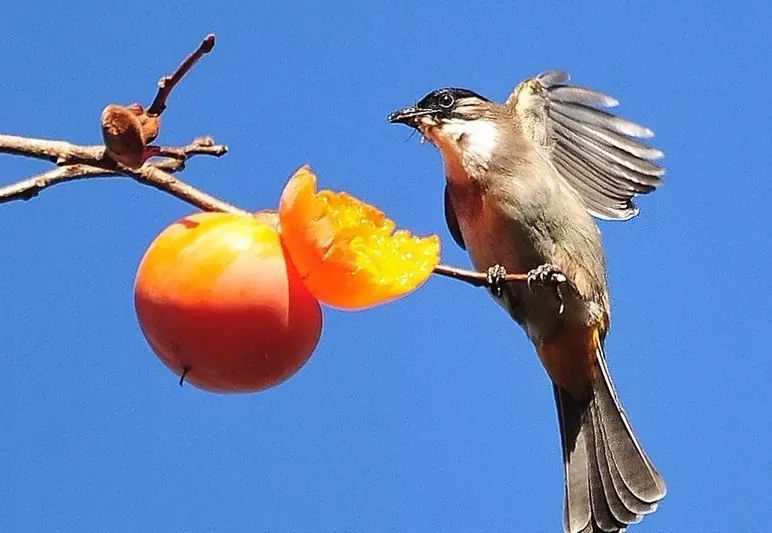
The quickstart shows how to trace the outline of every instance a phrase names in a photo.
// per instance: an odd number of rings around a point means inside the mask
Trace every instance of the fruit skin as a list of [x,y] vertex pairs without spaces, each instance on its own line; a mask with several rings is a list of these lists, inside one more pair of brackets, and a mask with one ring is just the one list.
[[320,337],[322,322],[320,305],[308,291],[290,261],[285,257],[272,215],[247,216],[221,213],[202,213],[189,216],[173,224],[161,233],[149,247],[139,267],[135,284],[135,306],[141,329],[153,350],[172,371],[197,387],[216,392],[249,392],[262,390],[277,384],[296,373],[311,355]]

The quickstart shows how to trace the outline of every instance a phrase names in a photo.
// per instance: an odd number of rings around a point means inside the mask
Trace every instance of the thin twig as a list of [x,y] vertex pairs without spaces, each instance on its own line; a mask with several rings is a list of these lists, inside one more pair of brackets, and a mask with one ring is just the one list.
[[229,151],[226,145],[217,145],[211,137],[202,137],[196,139],[189,145],[183,148],[173,147],[164,147],[148,146],[147,149],[153,156],[167,157],[184,160],[194,155],[207,155],[217,157],[224,155]]
[[206,193],[162,170],[157,166],[146,164],[136,170],[125,168],[120,172],[134,178],[138,182],[158,189],[199,208],[205,211],[225,212],[242,215],[251,216],[250,213]]
[[[489,284],[489,277],[487,273],[480,272],[462,269],[445,265],[437,265],[434,269],[434,274],[462,281],[477,287],[486,286]],[[503,283],[518,282],[527,282],[528,274],[512,273],[514,274],[506,274],[501,281]]]
[[[105,157],[105,145],[77,145],[64,141],[25,137],[0,134],[0,153],[15,155],[51,161],[60,166],[64,166],[79,163],[98,165],[111,169],[115,167],[114,160]],[[177,159],[186,159],[195,155],[207,155],[217,157],[227,154],[228,146],[216,144],[211,137],[199,137],[185,147],[147,147],[152,151],[154,156],[173,157]]]
[[128,176],[142,184],[156,188],[203,210],[225,212],[244,215],[251,214],[214,197],[169,174],[185,165],[183,160],[168,158],[153,164],[146,164],[135,170],[123,167],[119,169],[112,170],[84,164],[67,165],[16,183],[0,188],[0,204],[17,200],[28,200],[35,197],[43,190],[57,184],[86,179]]
[[166,100],[174,87],[201,58],[212,50],[215,44],[215,34],[209,34],[203,40],[197,49],[184,59],[177,69],[170,76],[166,76],[160,79],[158,83],[158,91],[153,101],[146,112],[148,116],[160,116],[166,108]]
[[105,146],[101,145],[93,145],[87,146],[77,145],[64,141],[23,137],[11,135],[0,135],[0,153],[5,153],[51,161],[59,165],[64,165],[76,162],[96,162],[104,159]]
[[44,189],[56,184],[88,178],[118,175],[113,172],[100,167],[80,164],[63,166],[4,187],[0,187],[0,204],[16,200],[28,200],[34,198]]

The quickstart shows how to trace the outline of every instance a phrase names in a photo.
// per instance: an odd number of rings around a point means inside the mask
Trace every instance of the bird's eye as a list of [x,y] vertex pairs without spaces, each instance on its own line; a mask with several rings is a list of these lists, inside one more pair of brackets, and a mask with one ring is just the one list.
[[454,103],[454,99],[452,95],[448,93],[444,93],[439,96],[438,101],[439,106],[445,109],[451,108]]

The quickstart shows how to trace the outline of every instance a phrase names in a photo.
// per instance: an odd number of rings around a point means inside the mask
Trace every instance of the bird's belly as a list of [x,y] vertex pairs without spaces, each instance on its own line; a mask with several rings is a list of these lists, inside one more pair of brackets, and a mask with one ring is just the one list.
[[[538,221],[531,220],[516,202],[499,200],[493,195],[466,188],[454,191],[451,186],[451,198],[465,245],[476,270],[484,272],[494,265],[501,265],[510,273],[527,273],[540,265],[556,263],[555,245],[550,236],[540,232]],[[534,342],[538,343],[569,323],[586,323],[585,302],[571,298],[566,299],[564,313],[559,311],[561,302],[556,296],[554,287],[535,287],[532,291],[523,283],[507,283],[502,296],[495,299],[515,320],[521,324]],[[540,211],[532,208],[528,212]]]
[[511,272],[526,272],[548,261],[544,254],[536,245],[536,241],[530,236],[534,228],[528,227],[523,217],[504,206],[494,198],[472,186],[457,190],[451,187],[451,199],[463,238],[474,267],[481,272],[495,265],[501,265]]

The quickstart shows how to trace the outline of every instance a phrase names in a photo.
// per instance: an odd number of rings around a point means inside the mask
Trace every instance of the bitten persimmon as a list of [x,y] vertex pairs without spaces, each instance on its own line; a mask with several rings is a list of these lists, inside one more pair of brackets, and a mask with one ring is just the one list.
[[158,236],[148,249],[139,267],[135,284],[135,306],[141,328],[149,344],[162,361],[175,373],[200,388],[218,392],[247,392],[261,390],[277,384],[294,374],[310,357],[320,337],[322,318],[319,304],[306,288],[290,260],[286,258],[277,232],[275,215],[263,214],[254,217],[220,213],[201,213],[189,216],[171,225]]
[[282,241],[309,290],[323,303],[343,309],[360,309],[388,302],[411,292],[426,281],[439,261],[440,242],[437,236],[418,237],[403,229],[397,230],[394,222],[378,209],[344,192],[339,193],[327,190],[316,192],[316,178],[308,166],[303,166],[291,177],[281,196],[279,211],[279,222]]

